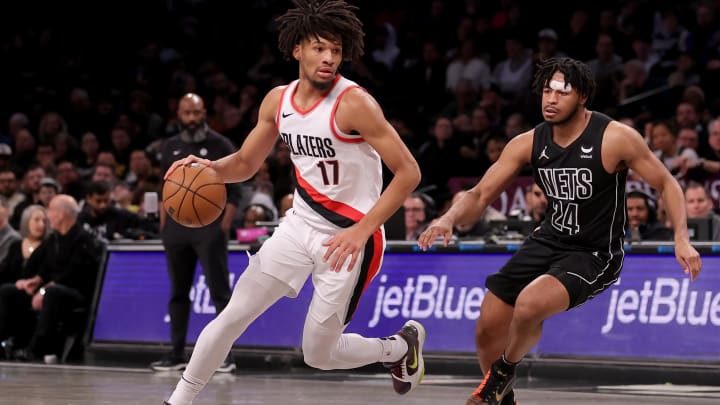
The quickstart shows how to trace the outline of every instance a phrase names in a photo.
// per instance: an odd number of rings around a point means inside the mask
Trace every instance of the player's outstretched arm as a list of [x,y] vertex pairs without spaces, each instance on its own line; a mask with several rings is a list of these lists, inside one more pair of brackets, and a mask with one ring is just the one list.
[[173,163],[166,173],[166,179],[177,167],[194,163],[202,164],[211,167],[218,173],[225,183],[232,183],[245,181],[253,176],[270,153],[278,137],[278,133],[275,118],[283,87],[278,87],[268,92],[261,104],[258,116],[258,122],[248,136],[239,150],[216,161],[212,161],[198,157],[194,155],[190,155]]
[[701,260],[699,254],[690,244],[687,227],[687,219],[684,194],[680,186],[664,165],[651,151],[639,133],[633,129],[617,122],[612,122],[608,128],[603,144],[603,161],[611,163],[612,167],[621,167],[623,163],[656,190],[658,194],[665,204],[674,229],[675,251],[676,257],[685,272],[694,280],[701,270]]
[[443,245],[447,246],[451,238],[454,224],[473,223],[479,219],[484,211],[502,192],[517,175],[524,166],[530,163],[532,149],[534,129],[514,138],[507,144],[498,160],[488,169],[479,182],[454,204],[450,208],[447,213],[435,221],[419,236],[418,245],[424,250],[432,246],[438,236],[443,239]]

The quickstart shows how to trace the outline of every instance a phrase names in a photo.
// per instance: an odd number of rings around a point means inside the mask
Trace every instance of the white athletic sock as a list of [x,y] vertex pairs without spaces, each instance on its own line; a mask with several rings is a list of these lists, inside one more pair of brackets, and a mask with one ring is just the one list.
[[178,383],[175,390],[168,400],[169,404],[174,405],[191,405],[194,399],[206,384],[206,382],[183,373],[181,380]]
[[382,346],[382,351],[381,362],[392,363],[396,362],[403,358],[407,354],[408,346],[404,338],[398,335],[391,335],[393,336],[378,339]]

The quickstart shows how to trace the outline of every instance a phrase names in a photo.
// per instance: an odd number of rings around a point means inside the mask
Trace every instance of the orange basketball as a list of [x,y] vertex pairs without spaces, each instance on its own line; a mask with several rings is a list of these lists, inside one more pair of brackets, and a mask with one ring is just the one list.
[[169,216],[179,223],[187,227],[196,228],[208,225],[215,221],[222,213],[225,206],[227,197],[225,184],[218,174],[210,167],[198,164],[193,164],[189,166],[179,166],[165,181],[162,192],[163,206]]

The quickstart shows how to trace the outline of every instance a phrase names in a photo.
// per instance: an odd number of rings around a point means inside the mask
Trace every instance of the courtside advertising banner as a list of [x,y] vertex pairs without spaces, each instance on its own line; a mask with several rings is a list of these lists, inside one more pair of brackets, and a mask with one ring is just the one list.
[[[620,280],[603,293],[577,308],[545,321],[543,337],[532,353],[539,355],[716,360],[720,359],[720,274],[711,270],[720,268],[720,256],[703,256],[704,271],[694,283],[684,275],[672,254],[638,254],[628,253]],[[347,331],[371,337],[385,336],[396,332],[407,319],[415,319],[423,323],[427,331],[426,351],[474,353],[474,328],[485,292],[484,280],[507,261],[511,253],[458,252],[454,253],[396,253],[391,250],[385,254],[382,269],[364,293]],[[170,330],[167,306],[170,291],[164,252],[160,251],[110,251],[92,335],[95,342],[117,342],[156,343],[169,341]],[[300,347],[302,329],[313,290],[309,281],[296,299],[283,298],[253,323],[235,344],[243,346],[272,347]],[[192,311],[187,341],[194,342],[202,329],[216,314],[200,267],[189,297]],[[231,251],[229,261],[233,285],[248,263],[247,252]]]

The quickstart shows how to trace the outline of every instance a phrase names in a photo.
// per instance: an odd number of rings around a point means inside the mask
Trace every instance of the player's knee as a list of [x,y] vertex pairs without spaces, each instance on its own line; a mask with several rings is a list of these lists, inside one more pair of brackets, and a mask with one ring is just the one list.
[[316,348],[315,349],[307,348],[304,344],[303,347],[304,362],[309,366],[317,369],[324,370],[331,370],[332,368],[330,360],[331,356],[330,352],[323,351]]
[[542,320],[543,309],[542,305],[539,305],[537,301],[521,294],[517,299],[513,313],[513,322],[530,323],[534,323]]

